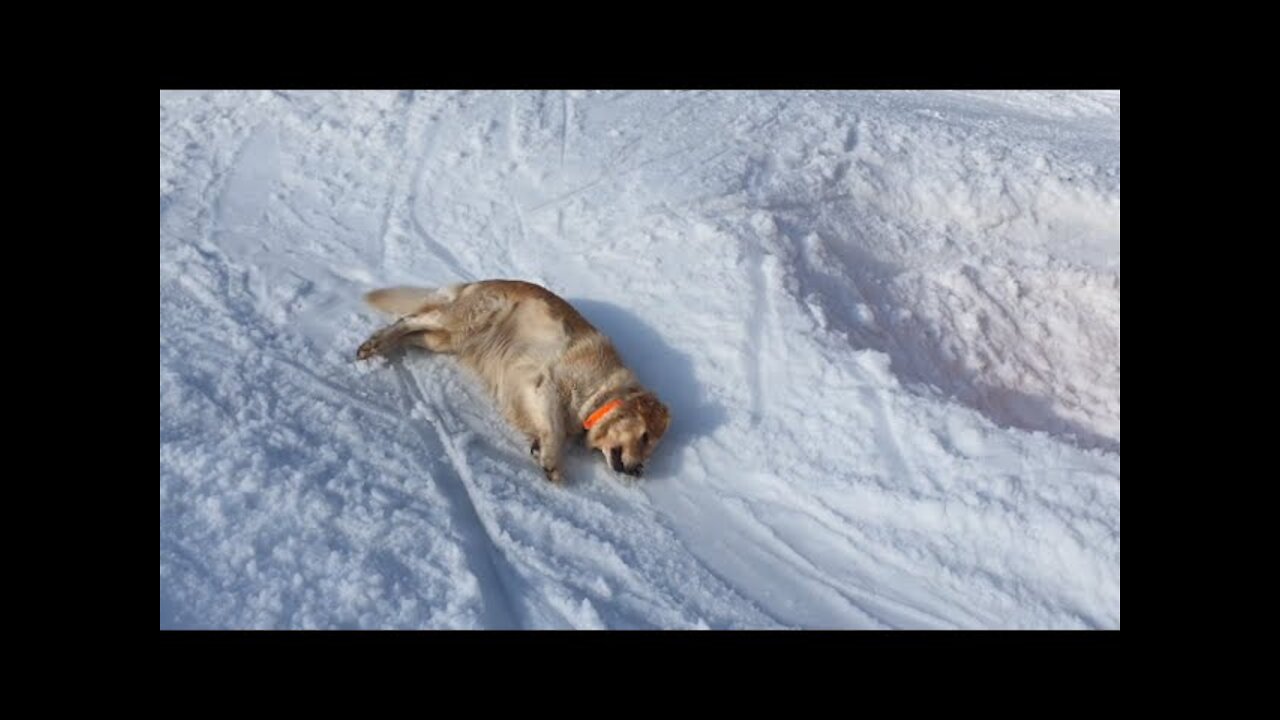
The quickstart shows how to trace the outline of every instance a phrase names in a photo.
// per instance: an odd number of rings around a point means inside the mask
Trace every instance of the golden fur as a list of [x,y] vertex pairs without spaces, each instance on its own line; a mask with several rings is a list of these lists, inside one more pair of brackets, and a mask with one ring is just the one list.
[[566,440],[584,432],[583,422],[595,411],[616,398],[623,402],[586,432],[585,444],[602,452],[611,469],[637,476],[670,424],[669,410],[653,393],[643,388],[609,341],[566,301],[539,285],[515,280],[489,280],[432,290],[406,287],[387,288],[366,294],[366,300],[376,308],[401,317],[396,322],[375,332],[358,350],[358,359],[384,354],[403,344],[454,355],[481,378],[511,424],[529,438],[531,453],[552,482],[563,483],[560,461]]

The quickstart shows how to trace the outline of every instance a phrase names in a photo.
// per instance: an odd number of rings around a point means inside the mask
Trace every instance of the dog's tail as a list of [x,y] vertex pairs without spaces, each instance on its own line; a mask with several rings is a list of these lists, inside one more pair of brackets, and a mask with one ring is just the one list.
[[365,301],[372,306],[384,312],[394,315],[406,315],[416,313],[429,303],[440,301],[439,291],[434,289],[403,286],[398,286],[371,291],[364,296]]

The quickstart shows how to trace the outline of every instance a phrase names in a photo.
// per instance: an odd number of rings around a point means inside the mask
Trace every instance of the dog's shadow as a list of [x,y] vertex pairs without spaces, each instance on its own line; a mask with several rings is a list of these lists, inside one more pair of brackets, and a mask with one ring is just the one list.
[[722,405],[707,401],[693,371],[693,365],[689,355],[668,345],[659,334],[630,312],[612,304],[593,300],[571,299],[571,303],[593,325],[611,339],[624,361],[637,375],[641,383],[657,394],[671,411],[671,423],[649,466],[651,475],[658,477],[679,469],[672,459],[682,456],[681,450],[698,437],[709,435],[727,419]]

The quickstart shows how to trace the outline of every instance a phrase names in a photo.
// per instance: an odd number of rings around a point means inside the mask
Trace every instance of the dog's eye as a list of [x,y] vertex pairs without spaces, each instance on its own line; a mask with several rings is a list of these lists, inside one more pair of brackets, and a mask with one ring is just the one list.
[[649,436],[647,432],[646,432],[642,434],[641,438],[641,442],[642,444],[647,445],[649,440]]

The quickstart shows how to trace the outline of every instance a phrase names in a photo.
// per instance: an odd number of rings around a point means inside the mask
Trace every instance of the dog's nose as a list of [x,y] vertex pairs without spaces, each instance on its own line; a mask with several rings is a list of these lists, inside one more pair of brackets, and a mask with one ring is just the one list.
[[643,463],[638,463],[631,468],[625,469],[624,472],[625,474],[636,477],[640,477],[643,472]]

